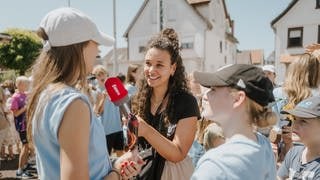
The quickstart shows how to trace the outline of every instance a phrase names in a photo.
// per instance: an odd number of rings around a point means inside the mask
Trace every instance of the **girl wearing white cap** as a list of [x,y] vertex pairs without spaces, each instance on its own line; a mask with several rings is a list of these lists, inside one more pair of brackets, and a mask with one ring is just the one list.
[[[110,46],[113,42],[112,38],[108,37],[99,31],[94,23],[84,14],[76,9],[66,8],[61,8],[49,12],[42,20],[37,34],[44,40],[44,46],[42,51],[33,68],[33,91],[31,92],[27,114],[29,121],[29,127],[32,133],[32,138],[35,145],[38,171],[41,179],[110,179],[120,179],[120,173],[123,178],[129,178],[136,174],[139,170],[139,166],[135,161],[131,161],[132,154],[128,153],[118,160],[113,167],[109,159],[107,152],[103,127],[100,122],[96,120],[89,100],[87,96],[75,89],[76,85],[86,86],[86,77],[91,71],[98,52],[98,45]],[[125,160],[129,166],[124,166],[120,172],[120,161]]]
[[254,180],[260,179],[267,180],[272,180],[276,179],[276,165],[274,155],[270,143],[266,137],[254,131],[254,126],[262,127],[267,126],[275,122],[275,116],[268,107],[268,103],[275,100],[269,89],[272,85],[271,81],[266,77],[261,69],[251,65],[236,64],[225,67],[214,73],[207,73],[195,72],[194,76],[196,81],[202,85],[212,89],[206,94],[209,104],[204,110],[209,119],[214,119],[223,129],[226,140],[226,142],[218,147],[207,151],[203,157],[199,160],[194,173],[191,179],[226,179],[241,180],[239,179]]

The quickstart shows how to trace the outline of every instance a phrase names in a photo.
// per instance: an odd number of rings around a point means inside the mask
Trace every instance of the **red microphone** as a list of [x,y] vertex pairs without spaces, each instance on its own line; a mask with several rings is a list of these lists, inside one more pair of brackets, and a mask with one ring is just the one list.
[[[128,134],[129,138],[131,141],[128,145],[129,149],[132,149],[137,142],[136,140],[138,136],[138,121],[134,114],[132,114],[129,107],[127,103],[129,101],[128,92],[121,81],[121,80],[116,77],[111,77],[106,80],[104,84],[107,92],[109,95],[111,102],[113,102],[116,106],[120,106],[120,108],[125,110],[126,115],[128,119],[128,124],[129,130],[132,134]],[[133,132],[134,135],[132,137]]]

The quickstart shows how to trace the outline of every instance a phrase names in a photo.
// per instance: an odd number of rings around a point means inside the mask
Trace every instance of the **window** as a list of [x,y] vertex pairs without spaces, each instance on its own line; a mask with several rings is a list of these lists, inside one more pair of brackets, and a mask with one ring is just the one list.
[[318,42],[320,45],[320,25],[318,25]]
[[320,0],[316,0],[316,9],[319,9],[320,7]]
[[222,53],[222,41],[220,41],[219,45],[220,49],[220,53]]
[[296,28],[289,28],[288,31],[288,47],[302,47],[303,37],[303,27],[298,27]]
[[139,46],[139,53],[141,53],[145,52],[146,48],[145,46]]
[[181,49],[193,49],[193,43],[191,42],[184,42],[186,43],[181,43]]

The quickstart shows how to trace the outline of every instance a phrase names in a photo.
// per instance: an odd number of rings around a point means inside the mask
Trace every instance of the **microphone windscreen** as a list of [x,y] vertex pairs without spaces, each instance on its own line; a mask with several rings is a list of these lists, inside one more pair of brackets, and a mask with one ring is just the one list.
[[105,82],[105,86],[106,90],[109,95],[110,99],[113,103],[115,103],[119,104],[118,102],[124,103],[123,102],[127,101],[128,96],[128,92],[121,81],[121,80],[115,77],[109,77]]

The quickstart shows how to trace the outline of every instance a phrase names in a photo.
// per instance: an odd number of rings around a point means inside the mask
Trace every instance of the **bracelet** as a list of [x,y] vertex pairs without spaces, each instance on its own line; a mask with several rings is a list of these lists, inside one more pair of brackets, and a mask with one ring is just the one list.
[[119,180],[121,180],[121,176],[120,173],[117,169],[114,168],[113,167],[109,173],[110,174],[113,172],[117,174]]

